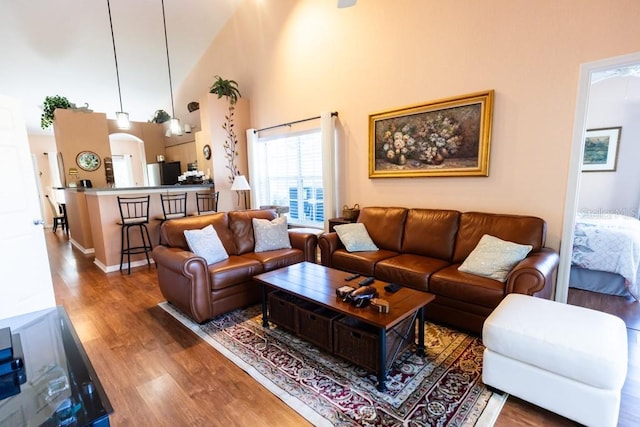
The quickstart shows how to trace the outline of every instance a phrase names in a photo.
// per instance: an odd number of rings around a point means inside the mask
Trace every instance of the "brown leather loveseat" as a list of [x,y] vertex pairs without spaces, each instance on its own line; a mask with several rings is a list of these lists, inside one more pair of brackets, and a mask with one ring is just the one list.
[[[199,323],[231,310],[256,303],[260,300],[261,286],[253,281],[252,277],[261,273],[304,261],[315,262],[317,239],[316,234],[289,232],[291,249],[279,249],[254,253],[255,242],[252,222],[253,218],[272,220],[276,218],[275,210],[248,210],[225,212],[170,220],[163,223],[160,231],[163,244],[155,247],[152,254],[157,266],[158,281],[163,296],[171,303]],[[203,257],[196,255],[190,251],[184,234],[185,230],[202,229],[211,223],[230,258],[208,265]]]
[[[367,207],[361,210],[357,221],[363,223],[379,251],[347,252],[335,232],[324,233],[318,240],[323,265],[357,273],[431,293],[437,298],[425,308],[425,314],[427,318],[477,333],[481,332],[483,323],[486,318],[508,293],[519,293],[547,298],[551,297],[553,276],[560,260],[556,251],[545,247],[546,222],[538,217],[428,209],[410,209],[398,207]],[[460,271],[457,269],[474,249],[485,233],[510,242],[534,246],[529,255],[512,269],[504,282]]]

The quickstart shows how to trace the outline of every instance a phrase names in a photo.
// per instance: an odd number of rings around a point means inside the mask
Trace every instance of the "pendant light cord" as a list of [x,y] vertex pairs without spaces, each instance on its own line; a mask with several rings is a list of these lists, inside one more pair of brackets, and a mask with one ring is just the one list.
[[171,100],[172,114],[172,118],[175,118],[175,114],[173,94],[172,84],[172,80],[170,64],[169,56],[168,43],[167,33],[166,20],[165,13],[164,0],[161,0],[162,8],[163,22],[164,28],[165,44],[166,50],[169,79],[170,92]]
[[[112,22],[112,18],[110,6],[110,2],[111,1],[107,0],[109,19],[113,48],[115,64],[118,89],[119,100],[120,108],[120,112],[123,112],[121,92],[118,63],[117,58],[113,28]],[[166,29],[165,31],[165,38],[166,36]]]

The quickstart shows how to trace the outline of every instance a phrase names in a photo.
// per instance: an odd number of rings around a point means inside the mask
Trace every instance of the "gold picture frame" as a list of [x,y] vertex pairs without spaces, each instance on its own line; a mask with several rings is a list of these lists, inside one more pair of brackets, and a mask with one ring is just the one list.
[[386,111],[369,115],[369,178],[468,176],[488,176],[494,91],[479,92]]

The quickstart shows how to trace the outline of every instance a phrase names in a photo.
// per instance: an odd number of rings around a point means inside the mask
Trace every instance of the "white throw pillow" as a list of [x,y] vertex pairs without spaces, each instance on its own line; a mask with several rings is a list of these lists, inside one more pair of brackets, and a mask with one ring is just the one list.
[[283,216],[270,221],[265,219],[252,218],[255,242],[255,247],[254,251],[257,253],[272,250],[291,248],[290,240],[288,235],[287,218]]
[[191,251],[197,255],[202,256],[206,260],[208,265],[224,260],[229,258],[229,257],[220,239],[212,225],[209,225],[199,230],[185,230],[184,233],[187,243]]
[[507,276],[512,269],[529,254],[533,247],[530,245],[523,245],[503,240],[493,236],[485,234],[480,240],[478,244],[458,269],[459,271],[474,274],[504,282]]
[[372,240],[369,235],[364,224],[362,223],[353,223],[349,224],[344,224],[335,226],[334,229],[348,252],[367,251],[376,251],[379,249]]

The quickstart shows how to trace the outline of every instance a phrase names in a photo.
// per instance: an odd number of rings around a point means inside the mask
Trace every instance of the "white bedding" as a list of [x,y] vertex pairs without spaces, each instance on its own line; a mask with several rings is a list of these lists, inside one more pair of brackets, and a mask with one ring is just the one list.
[[579,214],[576,221],[572,260],[572,264],[587,269],[605,271],[616,273],[625,278],[625,284],[629,292],[636,300],[640,300],[640,221],[631,217],[612,214],[600,215]]

